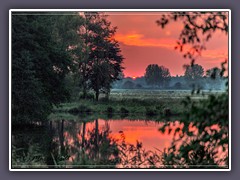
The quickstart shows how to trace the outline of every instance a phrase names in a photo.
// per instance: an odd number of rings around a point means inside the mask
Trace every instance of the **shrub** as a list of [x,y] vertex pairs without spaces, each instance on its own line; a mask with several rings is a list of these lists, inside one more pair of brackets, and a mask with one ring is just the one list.
[[79,113],[79,109],[77,108],[71,108],[73,109],[69,109],[68,112],[72,114],[78,114]]
[[177,89],[182,89],[182,83],[178,82],[176,84],[175,82],[174,88]]
[[115,110],[111,107],[108,107],[106,111],[108,114],[112,114],[114,111]]
[[122,107],[121,106],[120,113],[123,114],[128,114],[129,112],[126,108]]
[[157,113],[156,109],[146,108],[146,115],[149,116],[153,116],[157,115]]
[[166,116],[170,116],[172,114],[170,109],[168,108],[164,108],[163,111],[163,115]]
[[83,105],[81,105],[77,108],[73,108],[68,111],[68,112],[72,114],[87,113],[89,114],[92,113],[92,109]]
[[86,97],[84,98],[84,96],[82,92],[80,92],[79,95],[79,99],[90,99],[93,100],[95,98],[94,94],[90,92],[86,94]]

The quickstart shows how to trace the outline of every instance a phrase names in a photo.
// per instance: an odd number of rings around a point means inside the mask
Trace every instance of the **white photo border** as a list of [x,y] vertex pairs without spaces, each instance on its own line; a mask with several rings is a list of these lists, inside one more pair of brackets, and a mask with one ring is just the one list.
[[[9,171],[65,171],[231,171],[231,9],[10,9],[9,12]],[[91,11],[100,12],[173,12],[177,11],[190,12],[196,11],[207,12],[228,12],[229,24],[228,23],[229,28],[228,35],[228,70],[229,92],[229,145],[228,149],[229,157],[229,162],[228,169],[171,169],[167,169],[163,168],[155,169],[130,169],[132,168],[126,169],[120,169],[122,168],[116,169],[74,169],[37,169],[20,169],[12,168],[11,163],[12,159],[11,158],[12,151],[11,144],[12,129],[11,118],[11,99],[12,89],[11,84],[12,70],[11,66],[12,62],[12,40],[11,42],[12,37],[11,33],[12,27],[12,12],[37,12],[74,12],[78,11],[83,12]]]

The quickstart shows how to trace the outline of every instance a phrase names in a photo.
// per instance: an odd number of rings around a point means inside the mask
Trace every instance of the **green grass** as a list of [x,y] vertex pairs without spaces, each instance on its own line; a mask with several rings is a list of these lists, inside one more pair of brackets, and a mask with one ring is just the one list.
[[[96,113],[90,114],[84,114],[74,115],[67,113],[53,113],[49,116],[49,120],[52,121],[65,120],[69,121],[82,122],[91,122],[97,119],[112,120],[119,120],[124,119],[136,121],[141,120],[152,120],[162,122],[164,121],[177,120],[175,119],[180,117],[178,116],[171,116],[167,117],[161,116],[150,116],[135,114],[116,114],[118,113],[110,114],[105,114],[107,113],[100,114]],[[64,119],[63,117],[68,117]]]
[[[191,91],[181,90],[183,91],[165,90],[141,90],[135,89],[133,90],[114,90],[110,93],[109,100],[106,100],[103,95],[100,96],[100,100],[98,102],[94,100],[90,99],[82,99],[77,102],[64,103],[59,106],[54,108],[54,114],[52,114],[50,119],[57,119],[58,117],[61,119],[77,119],[71,115],[67,115],[66,113],[70,113],[77,116],[86,115],[91,115],[96,114],[99,116],[114,116],[118,115],[124,117],[138,117],[145,116],[143,117],[160,116],[164,117],[165,116],[180,115],[186,111],[182,102],[185,97],[191,95]],[[200,99],[206,98],[209,94],[214,93],[222,93],[220,92],[211,92],[207,91],[209,92],[204,92],[206,96],[202,96],[202,94],[195,94],[190,98],[196,101]],[[62,112],[64,114],[58,114]]]
[[[101,101],[101,100],[98,102],[90,100],[82,100],[77,103],[76,102],[72,103],[66,103],[62,104],[57,108],[54,109],[54,111],[59,113],[59,112],[75,114],[91,114],[95,113],[102,114],[124,114],[128,115],[130,114],[147,115],[151,116],[158,115],[164,115],[165,109],[169,109],[172,115],[177,115],[183,112],[184,111],[184,107],[179,99],[164,99],[160,101],[161,100],[147,100],[129,99],[125,99],[123,100],[117,100]],[[63,118],[67,115],[64,115],[60,118]],[[66,117],[68,119],[72,117]]]
[[61,113],[57,112],[55,113],[51,113],[48,118],[51,120],[78,120],[78,116],[72,115],[74,114],[59,112]]

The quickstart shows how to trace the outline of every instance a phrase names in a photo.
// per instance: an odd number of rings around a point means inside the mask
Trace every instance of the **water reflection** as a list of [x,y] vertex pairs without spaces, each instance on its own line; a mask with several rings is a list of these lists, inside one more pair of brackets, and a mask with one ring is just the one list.
[[[186,137],[187,136],[180,131],[183,125],[178,122],[172,122],[164,132],[158,131],[167,123],[148,120],[129,120],[125,119],[121,120],[109,120],[97,119],[90,121],[81,121],[64,121],[66,120],[51,121],[47,130],[44,129],[42,134],[39,132],[33,136],[38,142],[39,148],[44,149],[45,150],[39,150],[44,158],[47,167],[56,168],[137,168],[163,167],[162,156],[164,149],[170,147],[174,137],[182,137],[182,141],[179,142],[179,146]],[[14,146],[20,147],[24,144],[31,144],[26,140],[27,143],[23,143],[24,139],[30,135],[28,134],[22,134],[21,138],[13,142]],[[190,132],[197,133],[197,129],[193,127],[189,127]],[[13,134],[13,138],[19,137],[19,133]],[[174,130],[179,129],[178,133]],[[35,167],[33,163],[31,167]],[[216,129],[218,127],[212,127]],[[221,152],[219,156],[221,158]]]
[[[92,122],[85,122],[63,121],[52,122],[51,128],[53,133],[53,144],[58,144],[53,152],[54,159],[59,159],[59,157],[64,157],[66,165],[69,167],[102,168],[109,168],[117,166],[118,167],[137,167],[138,164],[143,164],[144,158],[132,160],[132,158],[136,157],[138,152],[142,155],[146,152],[154,151],[157,149],[162,149],[169,146],[170,144],[171,137],[163,134],[158,130],[162,123],[151,121],[140,121],[118,120],[109,120],[97,119]],[[141,145],[144,144],[144,147]]]

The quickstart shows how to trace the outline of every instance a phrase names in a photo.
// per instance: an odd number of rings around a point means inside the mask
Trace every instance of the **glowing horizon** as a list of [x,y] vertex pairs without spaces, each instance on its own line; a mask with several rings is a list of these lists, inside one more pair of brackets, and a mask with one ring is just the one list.
[[[156,24],[156,20],[160,19],[160,13],[156,13],[146,12],[142,13],[136,12],[127,13],[121,12],[110,12],[108,18],[113,26],[117,26],[117,31],[114,38],[119,42],[122,54],[125,57],[123,66],[125,67],[124,72],[125,77],[139,77],[144,76],[146,67],[150,64],[155,64],[162,65],[169,69],[172,76],[183,75],[184,71],[183,64],[190,63],[190,59],[184,59],[182,54],[178,51],[174,50],[177,41],[183,24],[180,22],[173,22],[171,23],[163,29]],[[215,67],[221,67],[221,63],[227,59],[228,55],[228,36],[220,32],[216,32],[206,45],[208,50],[203,51],[200,57],[196,60],[196,64],[202,65],[205,70]]]

